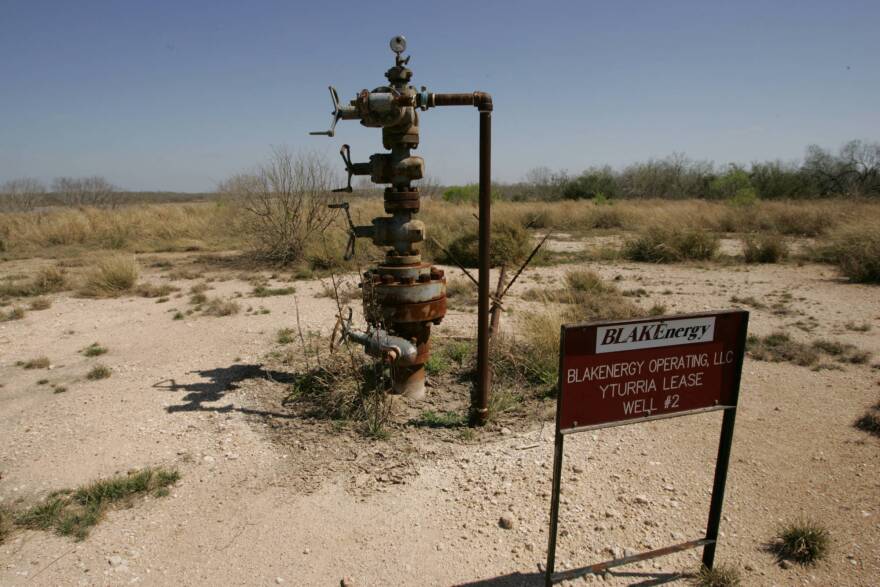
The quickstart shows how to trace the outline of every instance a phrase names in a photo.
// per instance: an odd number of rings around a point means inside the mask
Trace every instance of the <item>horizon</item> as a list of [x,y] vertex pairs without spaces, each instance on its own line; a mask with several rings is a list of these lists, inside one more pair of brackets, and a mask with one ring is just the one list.
[[[503,13],[454,1],[442,8],[418,6],[401,13],[395,21],[359,10],[264,2],[257,7],[196,2],[183,5],[162,1],[143,6],[96,2],[84,7],[55,2],[5,3],[0,32],[0,50],[15,57],[0,63],[6,90],[0,100],[0,181],[33,176],[50,185],[53,177],[101,175],[125,191],[211,192],[222,179],[265,161],[273,144],[318,151],[337,163],[339,144],[350,143],[355,161],[382,150],[377,131],[341,120],[335,138],[309,137],[308,131],[327,129],[330,106],[326,86],[335,85],[346,102],[360,89],[382,85],[384,72],[393,60],[387,41],[394,33],[407,36],[415,86],[426,85],[430,91],[489,91],[495,100],[493,182],[516,183],[532,168],[544,167],[576,174],[587,168],[608,165],[615,169],[677,153],[721,166],[770,160],[801,161],[810,143],[835,151],[849,139],[875,140],[880,134],[880,114],[874,101],[880,92],[880,73],[872,60],[880,51],[880,39],[872,29],[880,12],[877,4],[853,1],[832,6],[817,2],[717,6],[685,1],[670,5],[557,3],[552,11],[525,3],[506,4]],[[423,141],[416,153],[425,158],[427,175],[445,185],[471,183],[476,179],[477,138],[475,113],[463,110],[422,114]]]

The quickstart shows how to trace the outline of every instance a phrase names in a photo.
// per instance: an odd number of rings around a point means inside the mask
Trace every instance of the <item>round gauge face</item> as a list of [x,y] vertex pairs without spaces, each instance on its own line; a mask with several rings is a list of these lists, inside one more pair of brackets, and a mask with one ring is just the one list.
[[402,53],[406,48],[406,41],[405,37],[401,35],[397,35],[391,39],[390,44],[390,48],[396,53]]

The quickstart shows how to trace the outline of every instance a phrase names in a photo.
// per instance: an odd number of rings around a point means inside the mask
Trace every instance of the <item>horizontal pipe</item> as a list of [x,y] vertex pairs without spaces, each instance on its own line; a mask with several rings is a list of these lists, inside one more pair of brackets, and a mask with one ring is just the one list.
[[430,95],[428,107],[445,106],[476,106],[480,111],[489,112],[493,110],[493,104],[491,95],[485,92],[474,92],[472,93],[434,93]]

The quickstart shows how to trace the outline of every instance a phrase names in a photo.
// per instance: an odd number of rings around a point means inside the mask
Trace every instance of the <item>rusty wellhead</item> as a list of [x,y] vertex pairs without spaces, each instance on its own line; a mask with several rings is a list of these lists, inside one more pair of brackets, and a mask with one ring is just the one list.
[[342,146],[341,153],[348,176],[348,185],[338,191],[350,192],[352,175],[367,175],[373,183],[386,185],[384,192],[384,210],[390,216],[376,217],[368,226],[354,226],[345,203],[333,205],[346,211],[350,229],[350,238],[345,257],[352,258],[355,238],[368,238],[377,246],[386,248],[384,261],[362,274],[363,306],[368,328],[365,332],[354,330],[349,322],[342,325],[343,337],[364,346],[368,354],[382,358],[392,365],[392,391],[415,399],[425,396],[425,364],[429,358],[431,326],[440,323],[446,312],[446,279],[442,270],[422,261],[419,246],[425,239],[425,224],[414,218],[420,207],[419,189],[411,183],[424,177],[424,159],[411,154],[419,145],[419,111],[428,109],[429,94],[410,85],[413,73],[407,66],[410,58],[401,56],[407,47],[404,36],[395,36],[390,43],[396,62],[385,74],[388,83],[370,91],[365,89],[347,104],[340,104],[336,90],[330,87],[333,104],[332,122],[330,130],[310,134],[334,136],[337,120],[359,120],[365,127],[382,128],[382,143],[387,152],[374,154],[365,163],[352,163],[349,145]]

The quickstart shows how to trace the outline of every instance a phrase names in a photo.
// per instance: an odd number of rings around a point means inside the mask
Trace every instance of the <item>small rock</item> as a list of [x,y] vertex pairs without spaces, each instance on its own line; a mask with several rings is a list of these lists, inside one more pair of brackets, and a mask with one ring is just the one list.
[[514,518],[508,515],[502,515],[500,518],[498,523],[501,528],[509,530],[514,528],[515,522]]
[[117,567],[126,563],[126,561],[121,557],[117,555],[114,555],[108,558],[108,564],[113,567]]
[[215,458],[213,456],[209,455],[205,455],[203,458],[203,461],[210,464],[215,462]]
[[355,583],[353,579],[349,577],[344,577],[340,582],[340,587],[355,587]]
[[782,569],[789,569],[791,565],[787,560],[783,559],[784,560],[781,560],[779,564]]
[[643,495],[639,495],[635,496],[634,501],[636,504],[640,504],[644,505],[649,503],[649,501],[647,497]]
[[584,470],[582,467],[575,465],[572,468],[572,472],[576,474],[580,474],[584,472]]
[[276,577],[275,579],[275,583],[278,584],[282,584],[284,583],[284,579],[281,577]]

